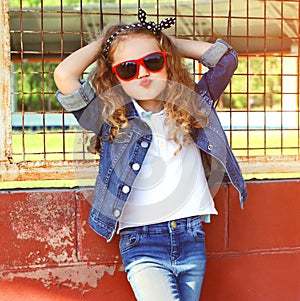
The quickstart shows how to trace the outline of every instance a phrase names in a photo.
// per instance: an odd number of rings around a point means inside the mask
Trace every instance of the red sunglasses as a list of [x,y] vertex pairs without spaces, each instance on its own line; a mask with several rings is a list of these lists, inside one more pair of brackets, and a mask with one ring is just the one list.
[[128,81],[132,80],[137,77],[139,70],[140,65],[142,65],[147,70],[151,72],[158,72],[162,70],[165,66],[166,64],[166,56],[167,56],[166,52],[162,51],[163,52],[155,52],[148,54],[145,56],[139,59],[122,62],[112,67],[112,72],[117,75],[120,79],[124,81]]

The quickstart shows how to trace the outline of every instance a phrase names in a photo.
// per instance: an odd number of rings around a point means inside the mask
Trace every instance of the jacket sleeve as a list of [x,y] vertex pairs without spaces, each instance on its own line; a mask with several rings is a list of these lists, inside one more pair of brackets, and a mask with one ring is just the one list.
[[63,95],[60,91],[57,91],[56,96],[59,103],[63,106],[66,111],[73,113],[78,122],[84,129],[92,131],[97,134],[99,133],[103,123],[102,112],[103,108],[101,103],[88,81],[82,80],[81,82],[82,86],[77,90],[72,93],[67,95]]
[[215,43],[209,48],[199,60],[199,62],[209,69],[202,77],[198,84],[196,85],[196,89],[198,93],[203,95],[203,93],[207,94],[215,103],[224,91],[231,79],[238,65],[238,57],[237,53],[231,46],[221,39],[217,39]]

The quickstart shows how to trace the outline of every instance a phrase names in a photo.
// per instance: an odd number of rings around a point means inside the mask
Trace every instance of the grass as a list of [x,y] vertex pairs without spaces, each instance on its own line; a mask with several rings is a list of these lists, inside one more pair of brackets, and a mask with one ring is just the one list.
[[300,134],[298,130],[271,130],[267,131],[257,130],[255,131],[235,131],[231,133],[228,132],[227,135],[234,153],[237,156],[258,156],[295,155],[299,155],[299,136]]
[[13,158],[15,162],[26,161],[41,161],[45,160],[49,161],[56,160],[71,160],[75,159],[77,160],[89,158],[92,159],[93,156],[87,152],[87,148],[91,134],[79,132],[66,132],[68,133],[50,131],[45,134],[41,133],[32,133],[34,132],[27,133],[23,136],[20,134],[14,134],[12,138],[13,154]]

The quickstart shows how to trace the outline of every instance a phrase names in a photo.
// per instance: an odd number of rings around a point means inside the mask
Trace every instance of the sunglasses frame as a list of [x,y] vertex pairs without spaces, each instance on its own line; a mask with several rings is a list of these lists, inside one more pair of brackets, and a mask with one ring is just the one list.
[[[112,73],[116,75],[117,77],[123,81],[130,81],[137,78],[139,71],[141,65],[148,71],[152,73],[156,73],[161,71],[166,65],[166,61],[167,53],[164,51],[157,51],[148,54],[138,59],[135,59],[124,61],[116,65],[112,66]],[[154,54],[162,54],[163,56],[164,62],[161,68],[157,70],[152,70],[147,67],[144,61],[146,58],[152,55],[156,55]],[[121,65],[125,63],[130,63],[128,62],[132,63],[132,62],[136,64],[136,70],[135,74],[131,77],[127,79],[123,79],[119,74],[117,70],[117,68]]]

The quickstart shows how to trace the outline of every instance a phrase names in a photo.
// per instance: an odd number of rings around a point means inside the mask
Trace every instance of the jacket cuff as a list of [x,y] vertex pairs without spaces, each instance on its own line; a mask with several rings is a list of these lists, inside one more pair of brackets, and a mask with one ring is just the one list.
[[56,92],[56,97],[58,101],[64,108],[66,110],[70,112],[79,110],[87,106],[95,97],[95,93],[88,81],[84,80],[79,80],[82,85],[79,89],[70,94],[65,95],[63,94],[59,91]]
[[201,63],[208,68],[215,67],[219,61],[223,56],[225,54],[232,48],[229,44],[224,41],[220,39],[217,39],[215,43],[207,50],[199,60],[200,64]]

